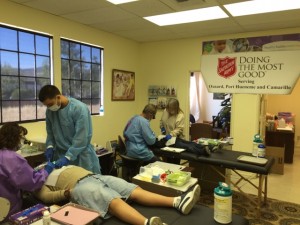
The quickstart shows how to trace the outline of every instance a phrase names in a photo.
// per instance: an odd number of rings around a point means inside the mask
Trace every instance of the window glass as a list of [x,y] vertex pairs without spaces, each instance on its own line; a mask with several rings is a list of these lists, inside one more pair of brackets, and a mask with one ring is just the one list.
[[18,53],[14,52],[12,52],[4,51],[0,50],[1,58],[0,56],[1,70],[1,75],[18,75],[18,57]]
[[102,64],[102,59],[103,49],[85,44],[64,39],[61,39],[61,62],[62,84],[62,91],[63,95],[70,96],[75,98],[87,104],[91,111],[91,114],[99,114],[100,105],[103,105],[103,99],[102,82],[103,76],[101,68]]
[[35,76],[35,56],[31,54],[25,54],[21,53],[19,54],[20,58],[20,76],[31,76],[31,77]]
[[19,32],[19,48],[20,52],[35,53],[34,50],[34,35],[30,33],[23,32]]
[[0,117],[0,124],[12,121],[18,122],[33,121],[45,119],[45,109],[39,101],[37,95],[41,87],[47,84],[51,84],[52,77],[51,52],[51,48],[52,38],[35,32],[30,32],[23,30],[0,25],[0,78],[1,82]]
[[17,51],[17,31],[15,30],[3,27],[0,27],[0,48],[3,49],[15,51]]

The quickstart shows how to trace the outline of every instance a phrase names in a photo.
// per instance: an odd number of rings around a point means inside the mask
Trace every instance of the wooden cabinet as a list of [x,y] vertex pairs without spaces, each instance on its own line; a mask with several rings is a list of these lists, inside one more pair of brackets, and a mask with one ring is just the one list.
[[276,130],[278,131],[266,131],[265,140],[265,144],[268,146],[284,147],[284,162],[287,163],[293,163],[294,149],[294,139],[295,133],[292,131],[286,131],[280,130],[282,131]]

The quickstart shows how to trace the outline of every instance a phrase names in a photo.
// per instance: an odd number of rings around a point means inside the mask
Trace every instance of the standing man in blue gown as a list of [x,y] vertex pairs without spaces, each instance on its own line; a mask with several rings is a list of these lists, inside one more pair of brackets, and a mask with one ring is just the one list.
[[98,158],[93,147],[90,142],[92,137],[92,125],[90,112],[87,106],[79,100],[62,95],[57,87],[52,85],[46,85],[39,91],[39,100],[47,107],[46,114],[46,125],[47,135],[45,156],[48,161],[56,161],[55,164],[57,168],[71,164],[72,165],[76,165],[84,168],[96,174],[100,174],[100,166]]

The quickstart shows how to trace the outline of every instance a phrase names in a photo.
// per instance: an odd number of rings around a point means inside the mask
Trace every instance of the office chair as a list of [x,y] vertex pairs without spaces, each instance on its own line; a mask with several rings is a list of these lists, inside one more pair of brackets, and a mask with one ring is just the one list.
[[126,146],[121,136],[119,134],[118,139],[118,147],[116,150],[118,155],[121,159],[121,161],[117,160],[116,163],[116,164],[122,168],[122,178],[129,182],[132,182],[132,178],[139,173],[139,170],[142,165],[143,165],[143,161],[140,160],[135,158],[130,157],[126,155]]
[[10,201],[9,203],[8,199],[1,197],[0,198],[0,222],[2,222],[6,217],[9,211],[10,207]]

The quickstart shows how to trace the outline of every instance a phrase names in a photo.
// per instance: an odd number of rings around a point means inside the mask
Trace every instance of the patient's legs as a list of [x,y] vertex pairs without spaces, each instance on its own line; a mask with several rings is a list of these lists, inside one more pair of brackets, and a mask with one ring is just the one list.
[[157,206],[172,207],[173,205],[174,197],[170,197],[164,196],[154,193],[147,191],[139,187],[137,187],[132,193],[130,197],[130,199],[134,201],[143,205],[150,206]]
[[182,213],[186,215],[189,214],[192,209],[198,200],[199,198],[201,189],[199,185],[198,184],[193,187],[191,191],[187,192],[180,196],[176,197],[169,197],[153,193],[145,190],[139,187],[135,188],[132,192],[130,196],[130,199],[143,205],[152,206],[174,207],[175,208]]
[[146,218],[136,210],[121,199],[119,198],[117,198],[112,200],[109,206],[109,212],[121,220],[127,223],[134,225],[144,225]]

